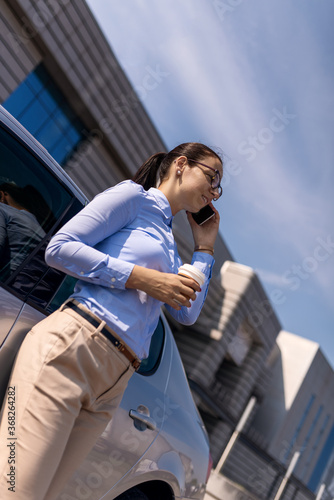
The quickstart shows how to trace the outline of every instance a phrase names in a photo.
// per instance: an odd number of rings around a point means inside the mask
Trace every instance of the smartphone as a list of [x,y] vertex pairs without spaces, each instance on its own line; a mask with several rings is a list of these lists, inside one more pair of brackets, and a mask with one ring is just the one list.
[[195,221],[198,225],[201,225],[215,215],[215,213],[209,204],[205,206],[199,212],[195,213],[192,213],[192,216]]

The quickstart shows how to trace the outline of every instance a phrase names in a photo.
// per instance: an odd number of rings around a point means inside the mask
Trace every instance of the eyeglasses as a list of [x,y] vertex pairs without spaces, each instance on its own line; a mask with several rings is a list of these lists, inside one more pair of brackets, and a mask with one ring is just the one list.
[[[196,166],[201,169],[204,174],[210,179],[210,183],[213,190],[218,190],[219,195],[214,199],[217,200],[222,194],[222,188],[220,184],[221,182],[221,175],[218,169],[214,169],[214,168],[200,162],[187,158],[187,160],[191,162],[196,163]],[[203,170],[199,165],[200,165],[209,169],[215,172],[215,174],[211,175]]]

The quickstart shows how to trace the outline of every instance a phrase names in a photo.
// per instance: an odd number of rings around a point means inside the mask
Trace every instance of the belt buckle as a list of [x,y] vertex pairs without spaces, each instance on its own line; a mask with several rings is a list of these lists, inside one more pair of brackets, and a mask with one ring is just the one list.
[[132,366],[134,367],[135,371],[136,371],[140,368],[141,362],[140,360],[136,359],[132,362]]
[[119,341],[117,339],[115,342],[115,347],[116,347],[118,351],[123,352],[125,349],[124,345]]

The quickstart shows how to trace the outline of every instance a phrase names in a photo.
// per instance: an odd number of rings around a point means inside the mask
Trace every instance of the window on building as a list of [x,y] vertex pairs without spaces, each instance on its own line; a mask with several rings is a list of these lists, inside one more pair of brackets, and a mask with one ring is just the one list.
[[311,396],[305,409],[297,427],[286,452],[283,461],[283,463],[287,463],[292,453],[294,446],[297,442],[298,438],[303,427],[307,417],[313,404],[315,399],[315,395],[311,395]]
[[300,478],[304,479],[305,477],[306,472],[308,472],[309,467],[312,461],[316,451],[318,450],[319,444],[327,427],[328,423],[330,419],[330,415],[327,415],[325,418],[323,423],[314,442],[311,450],[310,451],[302,473]]
[[323,410],[323,406],[321,405],[318,410],[314,418],[306,436],[303,443],[301,447],[301,451],[303,452],[307,447],[308,445],[315,428],[321,414]]
[[41,64],[33,70],[27,77],[2,105],[29,130],[29,131],[48,151],[60,164],[64,165],[81,140],[83,139],[84,125],[77,117],[71,108],[66,98],[57,86],[43,65]]
[[334,437],[334,425],[333,425],[325,443],[321,452],[318,460],[311,477],[307,485],[309,489],[314,492],[316,491],[323,477],[326,477],[327,471],[327,467],[333,457],[334,453],[333,449]]

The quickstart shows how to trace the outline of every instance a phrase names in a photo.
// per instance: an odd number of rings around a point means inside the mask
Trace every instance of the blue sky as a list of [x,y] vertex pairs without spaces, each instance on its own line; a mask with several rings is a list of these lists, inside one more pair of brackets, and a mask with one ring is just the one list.
[[332,0],[270,0],[181,0],[125,0],[89,0],[88,3],[119,61],[129,78],[168,148],[186,141],[200,141],[222,151],[225,162],[224,194],[217,204],[221,215],[221,232],[235,260],[256,270],[274,307],[283,329],[319,343],[329,362],[334,366],[334,141],[333,133],[334,111],[334,36],[332,26],[334,7]]

